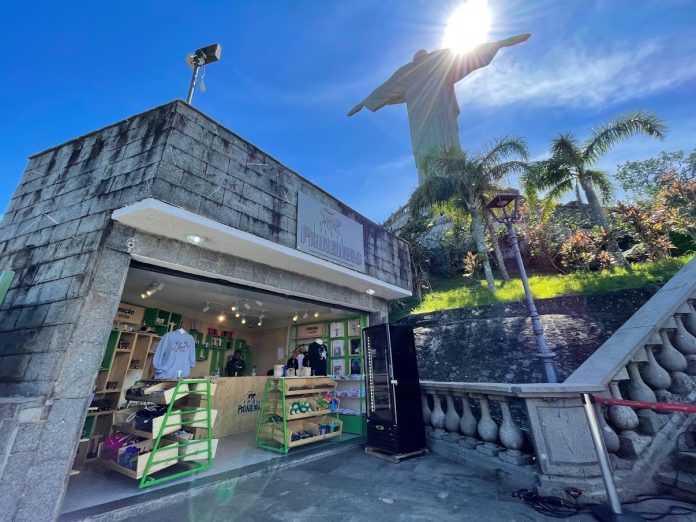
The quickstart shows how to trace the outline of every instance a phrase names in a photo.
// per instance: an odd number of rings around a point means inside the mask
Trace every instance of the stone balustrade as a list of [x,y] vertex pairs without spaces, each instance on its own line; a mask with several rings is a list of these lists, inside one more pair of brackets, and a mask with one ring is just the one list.
[[[692,402],[696,396],[696,320],[696,260],[692,260],[664,286],[565,381],[566,384],[586,383],[606,385],[603,395],[615,398],[649,402]],[[647,409],[635,410],[627,406],[610,406],[603,408],[599,421],[603,424],[606,445],[609,452],[625,459],[637,459],[652,444],[653,440],[671,418],[670,414],[659,414]]]
[[[573,408],[578,409],[581,392],[600,392],[605,389],[601,386],[568,386],[561,384],[534,384],[454,383],[421,381],[421,402],[426,428],[432,438],[447,440],[482,454],[518,466],[531,464],[537,460],[548,461],[546,448],[555,435],[546,429],[547,424],[541,419],[546,405],[570,400]],[[579,428],[586,428],[586,423]]]

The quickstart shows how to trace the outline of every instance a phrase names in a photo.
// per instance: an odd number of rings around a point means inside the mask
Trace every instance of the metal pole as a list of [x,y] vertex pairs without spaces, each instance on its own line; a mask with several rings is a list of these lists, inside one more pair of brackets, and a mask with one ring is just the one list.
[[197,77],[198,72],[200,67],[198,64],[198,60],[197,56],[194,60],[194,66],[191,80],[187,96],[186,103],[190,105],[191,103],[196,83]]
[[601,433],[596,416],[596,412],[591,398],[589,394],[583,392],[582,397],[583,405],[590,429],[602,476],[612,512],[617,515],[622,515],[622,509],[615,486],[611,467],[609,463],[607,452]]
[[514,229],[512,221],[507,221],[506,223],[510,237],[511,237],[517,263],[525,293],[530,317],[532,321],[532,326],[537,346],[539,351],[536,355],[542,360],[545,378],[547,383],[557,383],[558,379],[555,367],[552,360],[555,356],[546,343],[543,328],[530,290],[526,273],[519,246],[518,237]]

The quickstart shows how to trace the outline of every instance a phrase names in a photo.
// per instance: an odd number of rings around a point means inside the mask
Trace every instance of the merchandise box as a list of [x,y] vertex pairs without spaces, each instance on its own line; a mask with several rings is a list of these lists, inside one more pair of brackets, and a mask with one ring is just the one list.
[[[99,463],[111,469],[134,479],[140,479],[144,475],[147,463],[152,453],[151,451],[139,455],[135,461],[134,469],[120,465],[119,462],[103,457],[105,449],[104,443],[100,443],[99,448]],[[166,468],[172,466],[178,462],[179,450],[178,444],[174,442],[162,440],[160,444],[162,446],[155,455],[151,466],[149,472],[152,473]],[[118,458],[125,452],[126,448],[120,448]],[[111,456],[107,452],[106,456]]]

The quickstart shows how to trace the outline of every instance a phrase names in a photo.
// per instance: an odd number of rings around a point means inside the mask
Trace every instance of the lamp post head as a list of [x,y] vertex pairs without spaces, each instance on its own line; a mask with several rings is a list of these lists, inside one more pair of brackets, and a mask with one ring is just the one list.
[[520,195],[516,193],[499,193],[485,206],[486,209],[496,221],[503,224],[514,223],[518,217],[518,210]]

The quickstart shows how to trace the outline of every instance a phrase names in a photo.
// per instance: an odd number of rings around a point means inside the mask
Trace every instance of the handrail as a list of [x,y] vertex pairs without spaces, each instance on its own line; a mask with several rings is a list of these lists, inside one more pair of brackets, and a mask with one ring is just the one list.
[[570,385],[563,383],[538,383],[520,384],[498,383],[460,382],[445,382],[424,380],[419,382],[422,390],[434,392],[454,392],[519,397],[545,397],[549,398],[558,397],[579,396],[583,393],[600,393],[605,391],[605,386],[594,384],[576,384]]
[[583,383],[606,385],[630,362],[636,350],[648,344],[655,344],[655,330],[663,325],[691,298],[696,298],[696,257],[694,257],[654,295],[581,365],[563,383],[575,385]]

